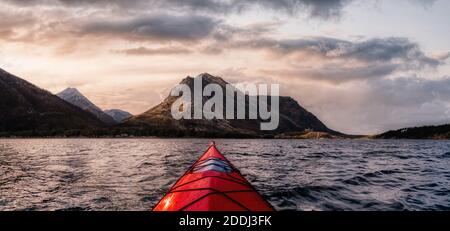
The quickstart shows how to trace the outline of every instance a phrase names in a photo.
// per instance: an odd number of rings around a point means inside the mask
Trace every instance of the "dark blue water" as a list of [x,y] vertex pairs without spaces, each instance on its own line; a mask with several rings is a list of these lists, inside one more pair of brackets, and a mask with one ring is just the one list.
[[[270,202],[277,210],[450,210],[450,142],[446,141],[360,140],[216,140],[218,147],[243,174]],[[0,140],[0,210],[150,210],[164,193],[200,155],[207,147],[208,140],[197,139],[34,139],[32,140]]]

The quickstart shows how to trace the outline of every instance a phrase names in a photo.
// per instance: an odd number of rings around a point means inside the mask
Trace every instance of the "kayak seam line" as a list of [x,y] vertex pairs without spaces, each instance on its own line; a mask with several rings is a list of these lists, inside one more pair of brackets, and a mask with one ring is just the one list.
[[223,180],[232,182],[246,186],[250,187],[252,186],[248,183],[240,182],[236,180],[228,179],[223,177],[217,176],[206,176],[199,178],[182,184],[177,186],[171,187],[173,188],[169,190],[172,191],[178,188],[189,184],[192,183],[208,178],[216,178],[221,179]]
[[220,191],[216,189],[212,188],[195,188],[197,189],[192,189],[176,190],[169,193],[173,193],[184,192],[190,191],[194,191],[209,190],[219,193],[230,193],[247,192],[255,192],[252,190],[236,190],[224,191]]
[[183,207],[179,210],[177,211],[182,211],[196,203],[205,198],[211,195],[213,195],[217,194],[221,195],[225,197],[231,201],[244,209],[248,211],[252,211],[250,209],[243,205],[239,202],[230,197],[224,193],[219,191],[220,192],[212,192],[205,195],[191,202],[190,203]]
[[232,178],[237,181],[240,181],[244,183],[249,185],[250,187],[251,185],[245,177],[237,170],[237,172],[245,179],[243,180],[242,180],[233,176],[229,174],[226,175],[231,178]]
[[[157,202],[159,203],[156,203],[152,209],[152,211],[159,205],[166,196],[167,194],[168,196],[168,192],[166,193],[165,193],[163,197]],[[198,159],[197,161],[195,161],[183,175],[184,176],[189,172],[192,167],[196,165],[199,161]],[[176,184],[180,182],[183,177],[180,177],[172,186],[169,190],[169,192],[173,189]],[[209,146],[207,150],[204,152],[203,153],[200,158],[206,154],[213,146]]]
[[[202,154],[200,158],[204,156],[213,148],[216,150],[219,155],[224,158],[219,158],[212,156],[203,160],[199,159],[193,163],[190,167],[183,175],[184,176],[191,172],[192,175],[191,170],[195,168],[199,165],[209,160],[216,159],[222,162],[229,164],[231,168],[241,176],[244,180],[238,179],[240,178],[235,177],[228,173],[224,174],[230,179],[218,176],[208,176],[204,177],[176,186],[180,182],[181,182],[184,177],[179,178],[170,189],[158,202],[153,208],[152,210],[158,207],[158,206],[167,195],[174,192],[180,191],[182,190],[174,190],[178,188],[186,185],[209,177],[221,179],[227,181],[232,182],[246,186],[247,186],[252,190],[248,190],[248,192],[252,192],[257,194],[263,201],[268,207],[275,211],[275,208],[266,200],[264,198],[253,185],[251,185],[248,181],[232,163],[216,148],[215,144],[209,146],[207,150]],[[223,192],[211,192],[193,201],[178,211],[182,211],[208,196],[210,195],[219,194],[226,198],[232,202],[248,211],[252,211],[250,209],[240,203]],[[231,193],[234,191],[230,191],[226,193]],[[192,189],[192,191],[196,189]]]

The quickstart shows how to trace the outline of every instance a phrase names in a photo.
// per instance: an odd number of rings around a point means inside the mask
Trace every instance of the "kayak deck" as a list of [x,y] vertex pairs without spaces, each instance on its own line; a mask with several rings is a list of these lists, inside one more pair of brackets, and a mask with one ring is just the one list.
[[218,150],[213,143],[208,149],[171,188],[167,194],[158,202],[152,211],[273,211],[274,209],[239,172]]

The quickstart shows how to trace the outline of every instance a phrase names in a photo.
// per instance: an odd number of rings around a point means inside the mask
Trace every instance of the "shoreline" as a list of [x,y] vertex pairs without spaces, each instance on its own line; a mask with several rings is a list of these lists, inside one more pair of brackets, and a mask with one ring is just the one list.
[[413,139],[403,138],[394,139],[372,138],[368,137],[360,138],[333,138],[329,139],[325,138],[316,139],[310,138],[269,138],[255,137],[251,138],[229,137],[161,137],[153,136],[131,137],[49,137],[0,137],[0,140],[35,140],[39,139],[46,140],[93,140],[109,139],[128,140],[133,140],[146,139],[150,140],[163,139],[198,139],[221,140],[292,140],[319,141],[330,141],[339,140],[346,141],[350,140],[355,141],[388,141],[386,140],[411,141],[417,140],[426,141],[450,141],[450,139],[444,139],[422,138],[423,139],[417,138]]

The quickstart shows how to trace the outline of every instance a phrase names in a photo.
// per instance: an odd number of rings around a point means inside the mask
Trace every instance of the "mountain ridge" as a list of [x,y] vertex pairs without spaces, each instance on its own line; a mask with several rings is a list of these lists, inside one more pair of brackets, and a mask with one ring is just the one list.
[[111,126],[117,124],[116,120],[106,113],[86,97],[81,93],[78,89],[69,87],[62,91],[56,94],[59,98],[63,99],[63,100],[91,113],[97,117],[100,120],[107,125]]
[[[257,129],[260,121],[254,120],[187,120],[175,121],[171,119],[170,106],[178,97],[167,96],[161,103],[141,114],[134,116],[115,126],[107,128],[104,123],[91,113],[80,108],[39,87],[0,68],[0,136],[40,137],[65,136],[111,137],[136,136],[179,136],[230,137],[238,138],[243,137],[260,137],[288,139],[349,138],[400,139],[450,139],[450,124],[431,126],[414,127],[394,130],[371,136],[353,136],[340,133],[330,129],[313,114],[306,110],[292,97],[280,96],[280,125],[279,129],[270,134],[262,133]],[[223,87],[228,83],[221,78],[206,73],[199,75],[210,83],[216,83]],[[194,78],[189,76],[180,81],[192,86]],[[112,111],[123,112],[126,117],[130,115],[121,110],[111,109],[103,111],[105,114]]]
[[50,135],[63,133],[71,130],[103,128],[105,125],[92,115],[72,105],[43,89],[2,69],[0,69],[0,134],[38,135]]
[[119,109],[108,109],[103,111],[110,116],[118,123],[120,123],[129,118],[133,116],[132,114],[126,111]]
[[[261,132],[260,127],[261,119],[252,120],[248,119],[243,120],[233,119],[219,119],[207,120],[203,119],[199,120],[191,119],[193,120],[176,120],[171,117],[171,105],[180,97],[175,97],[168,95],[161,103],[141,114],[131,117],[119,126],[143,131],[151,129],[160,129],[182,134],[185,133],[222,133],[231,135],[256,136],[262,136],[285,133],[286,132],[296,132],[310,130],[329,133],[335,135],[342,134],[329,128],[324,124],[314,115],[305,109],[296,101],[291,97],[280,96],[280,122],[279,126],[275,131],[267,132]],[[202,73],[195,78],[202,78],[203,83],[203,87],[208,84],[214,83],[224,88],[227,83],[224,79],[206,73]],[[186,84],[193,90],[194,78],[189,76],[181,80],[180,84]],[[245,95],[246,104],[248,109],[249,98],[254,96]],[[203,97],[203,104],[209,97]]]

